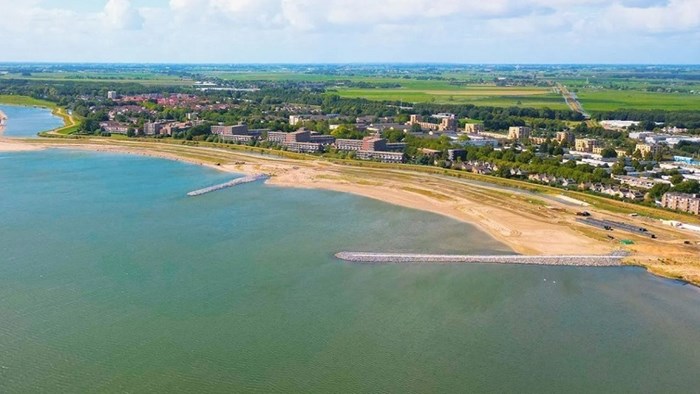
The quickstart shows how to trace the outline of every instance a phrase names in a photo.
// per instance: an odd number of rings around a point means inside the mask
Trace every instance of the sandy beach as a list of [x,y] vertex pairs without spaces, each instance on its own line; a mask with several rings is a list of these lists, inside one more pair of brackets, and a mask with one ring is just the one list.
[[[625,263],[643,265],[658,274],[700,283],[699,235],[664,226],[658,221],[611,213],[592,207],[586,208],[598,217],[625,222],[636,222],[660,236],[656,241],[635,234],[615,233],[616,240],[611,240],[605,231],[583,225],[575,221],[577,207],[547,196],[534,196],[524,191],[460,179],[403,170],[376,169],[345,166],[321,160],[296,160],[224,149],[159,143],[147,143],[135,141],[94,139],[86,140],[59,140],[15,141],[0,138],[0,151],[15,151],[51,148],[72,149],[131,154],[182,161],[236,174],[267,174],[271,176],[266,184],[276,187],[311,188],[349,193],[405,207],[431,212],[471,224],[510,247],[514,252],[525,255],[547,255],[608,254],[621,249],[618,237],[635,241],[633,245],[624,248],[631,253]],[[692,240],[691,245],[684,244],[684,240]]]

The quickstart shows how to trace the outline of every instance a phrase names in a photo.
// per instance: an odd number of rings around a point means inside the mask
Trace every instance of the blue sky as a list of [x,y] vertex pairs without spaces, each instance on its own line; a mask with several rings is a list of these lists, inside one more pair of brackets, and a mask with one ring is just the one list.
[[177,62],[197,63],[318,62],[439,62],[464,63],[700,63],[700,0],[89,0],[0,0],[0,61]]

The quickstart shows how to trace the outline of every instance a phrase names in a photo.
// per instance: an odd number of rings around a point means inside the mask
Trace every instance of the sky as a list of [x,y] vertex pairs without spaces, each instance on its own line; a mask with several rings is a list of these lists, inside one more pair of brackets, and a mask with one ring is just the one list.
[[0,61],[184,63],[377,63],[385,62],[432,63],[593,63],[700,64],[700,0],[0,0]]

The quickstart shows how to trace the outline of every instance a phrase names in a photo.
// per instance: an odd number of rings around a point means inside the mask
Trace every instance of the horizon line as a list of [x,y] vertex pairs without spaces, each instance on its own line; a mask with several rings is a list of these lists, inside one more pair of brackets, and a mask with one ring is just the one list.
[[556,62],[548,63],[510,62],[501,63],[497,62],[475,62],[471,63],[463,62],[413,62],[391,61],[383,62],[379,61],[363,62],[241,62],[237,63],[233,62],[170,62],[166,61],[162,62],[141,62],[119,61],[110,62],[94,61],[0,61],[0,65],[180,65],[203,66],[268,66],[277,65],[286,66],[290,65],[301,66],[322,66],[369,65],[412,65],[435,66],[445,65],[446,66],[691,66],[700,67],[700,63],[606,63],[602,62],[580,63],[560,63]]

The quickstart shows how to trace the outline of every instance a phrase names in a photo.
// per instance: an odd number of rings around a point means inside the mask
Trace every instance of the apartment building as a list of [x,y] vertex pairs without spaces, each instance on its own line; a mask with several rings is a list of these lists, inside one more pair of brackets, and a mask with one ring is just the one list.
[[454,114],[439,114],[434,117],[440,119],[440,123],[435,123],[425,122],[421,115],[414,114],[410,115],[410,119],[407,125],[419,125],[423,130],[436,131],[442,132],[445,131],[457,131],[457,120]]
[[565,132],[557,132],[555,138],[557,142],[562,143],[566,142],[567,143],[574,143],[575,141],[575,137],[573,133],[564,131]]
[[356,158],[364,160],[375,160],[380,161],[386,163],[402,163],[404,159],[404,154],[401,152],[374,151],[367,151],[361,150],[356,153]]
[[248,126],[245,124],[240,124],[236,125],[231,125],[227,126],[221,125],[217,125],[211,126],[211,133],[222,136],[244,135],[248,135]]
[[581,152],[593,153],[595,148],[601,147],[601,143],[595,139],[575,139],[575,147],[576,151]]
[[484,125],[480,123],[467,123],[465,126],[465,133],[472,134],[477,134],[481,133],[485,131]]
[[531,128],[522,126],[509,127],[508,139],[510,140],[523,142],[528,140],[531,132]]
[[666,208],[677,210],[690,213],[697,215],[700,215],[700,194],[674,193],[665,193],[662,198],[662,206]]
[[638,151],[644,156],[649,154],[653,156],[662,151],[662,147],[660,145],[654,144],[636,144],[635,151]]
[[345,139],[337,139],[335,143],[337,149],[343,151],[358,151],[362,150],[363,140]]

